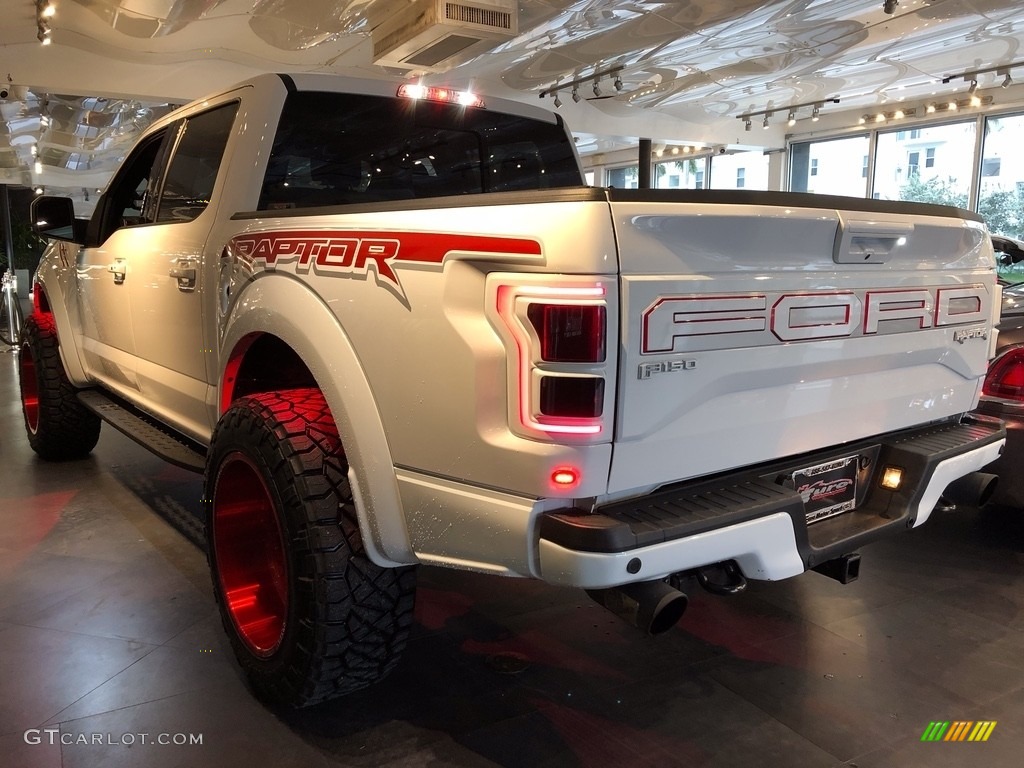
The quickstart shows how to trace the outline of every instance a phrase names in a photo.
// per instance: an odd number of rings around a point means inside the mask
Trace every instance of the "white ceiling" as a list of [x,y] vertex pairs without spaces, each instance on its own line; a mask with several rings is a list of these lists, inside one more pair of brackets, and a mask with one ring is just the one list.
[[[518,34],[510,40],[479,44],[444,73],[426,74],[426,79],[538,104],[540,93],[612,68],[620,73],[622,91],[603,78],[601,98],[594,98],[590,81],[581,85],[578,104],[562,89],[560,110],[575,131],[598,137],[648,137],[656,140],[739,146],[781,146],[786,129],[778,118],[770,130],[745,133],[738,115],[822,101],[826,111],[874,109],[881,104],[965,91],[964,71],[993,69],[978,76],[980,89],[997,88],[1004,76],[995,69],[1020,62],[1010,73],[1024,82],[1024,4],[1016,0],[901,0],[892,15],[884,13],[882,0],[762,0],[650,2],[642,0],[528,0],[518,3]],[[183,102],[264,71],[322,71],[400,80],[418,73],[372,64],[374,28],[413,10],[413,0],[52,0],[51,46],[39,43],[36,0],[0,0],[0,78],[15,87],[0,105],[0,182],[68,187],[98,187],[142,127],[169,102]],[[32,146],[36,146],[43,167],[37,173]],[[604,146],[588,137],[584,150]],[[797,116],[810,118],[810,106]]]

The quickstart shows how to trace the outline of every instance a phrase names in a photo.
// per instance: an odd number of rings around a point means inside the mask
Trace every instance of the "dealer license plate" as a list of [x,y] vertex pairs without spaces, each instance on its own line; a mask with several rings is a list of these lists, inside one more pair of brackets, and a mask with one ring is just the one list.
[[850,456],[798,470],[792,474],[795,489],[801,496],[804,503],[806,522],[810,524],[854,509],[856,505],[856,497],[859,456]]

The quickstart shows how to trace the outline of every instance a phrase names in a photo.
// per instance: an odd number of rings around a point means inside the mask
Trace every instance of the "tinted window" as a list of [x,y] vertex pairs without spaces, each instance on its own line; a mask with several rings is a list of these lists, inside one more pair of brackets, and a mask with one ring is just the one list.
[[562,127],[480,109],[386,97],[300,91],[288,97],[275,138],[259,202],[259,210],[322,206],[504,191],[542,189],[580,185],[582,181],[570,141]]
[[162,222],[193,220],[208,206],[238,106],[237,102],[188,118],[166,174],[156,220]]

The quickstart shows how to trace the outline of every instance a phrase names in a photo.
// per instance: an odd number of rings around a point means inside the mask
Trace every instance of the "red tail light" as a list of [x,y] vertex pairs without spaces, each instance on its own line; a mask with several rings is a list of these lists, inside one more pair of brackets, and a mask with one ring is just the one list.
[[581,285],[575,284],[501,285],[497,293],[497,310],[515,345],[509,347],[516,373],[516,391],[514,403],[517,407],[519,424],[532,436],[541,433],[565,435],[596,436],[602,432],[605,406],[607,311],[604,286],[600,284]]
[[548,362],[603,362],[605,358],[605,329],[606,307],[598,305],[565,305],[536,303],[529,306],[528,316],[539,337],[541,345],[541,358]]
[[1024,401],[1024,347],[1012,349],[993,362],[986,377],[983,388],[983,393],[989,396]]

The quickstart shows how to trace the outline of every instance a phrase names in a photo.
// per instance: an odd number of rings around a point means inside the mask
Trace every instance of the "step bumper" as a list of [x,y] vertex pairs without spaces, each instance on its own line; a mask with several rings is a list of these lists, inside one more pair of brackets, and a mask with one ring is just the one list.
[[[777,580],[793,576],[856,549],[863,544],[924,523],[947,484],[987,465],[1000,456],[1006,433],[1000,421],[973,417],[960,422],[948,422],[896,433],[818,453],[718,477],[714,481],[686,484],[646,496],[600,507],[589,513],[576,510],[559,510],[545,515],[540,521],[538,551],[541,578],[550,583],[591,589],[655,579],[725,560],[735,560],[748,579]],[[856,459],[855,508],[833,516],[808,522],[808,506],[792,480],[804,469],[821,467],[849,459]],[[900,488],[890,491],[879,484],[887,467],[897,467],[903,472]]]

